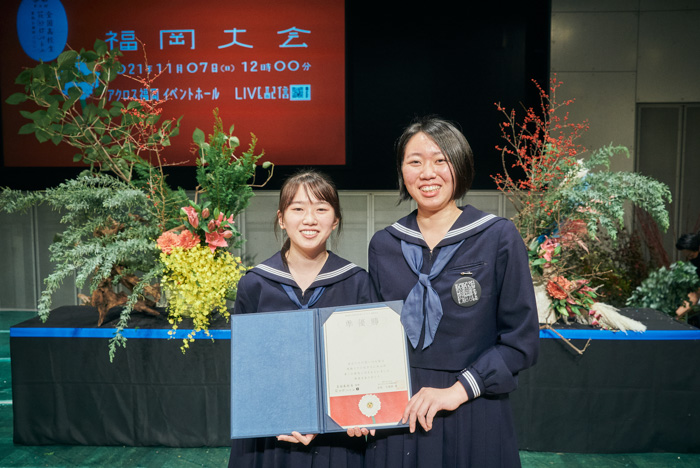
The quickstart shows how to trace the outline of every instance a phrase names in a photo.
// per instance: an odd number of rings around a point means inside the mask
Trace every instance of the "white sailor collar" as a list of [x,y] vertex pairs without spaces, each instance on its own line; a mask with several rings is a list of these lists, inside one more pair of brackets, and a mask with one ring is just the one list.
[[[488,228],[497,222],[505,220],[495,215],[486,213],[479,210],[468,204],[467,206],[461,207],[462,213],[444,237],[435,247],[442,247],[446,245],[450,245],[477,234]],[[406,242],[428,247],[419,228],[417,222],[417,209],[413,212],[389,226],[385,228],[391,235]]]
[[[358,266],[338,256],[332,252],[328,251],[329,255],[323,267],[313,282],[309,287],[311,289],[323,286],[327,286],[343,280],[363,270]],[[268,259],[251,269],[246,273],[254,273],[270,280],[295,287],[299,287],[290,273],[288,268],[282,261],[281,253],[278,252]]]

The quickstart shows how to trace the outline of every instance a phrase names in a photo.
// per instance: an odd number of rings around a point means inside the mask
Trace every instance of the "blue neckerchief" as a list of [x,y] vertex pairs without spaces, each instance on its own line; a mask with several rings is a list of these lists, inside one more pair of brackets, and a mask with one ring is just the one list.
[[307,309],[314,305],[318,301],[325,290],[325,287],[317,287],[308,302],[304,305],[301,304],[293,290],[292,287],[286,284],[281,284],[281,285],[291,300],[296,304],[299,309]]
[[423,261],[422,248],[418,245],[408,243],[402,240],[401,245],[403,255],[412,271],[418,276],[418,281],[409,294],[404,303],[401,315],[401,321],[408,337],[413,347],[417,347],[424,321],[425,325],[425,336],[423,349],[427,348],[433,341],[437,329],[443,314],[442,307],[438,293],[432,287],[430,281],[438,276],[464,241],[441,248],[437,258],[432,266],[429,274],[421,273]]

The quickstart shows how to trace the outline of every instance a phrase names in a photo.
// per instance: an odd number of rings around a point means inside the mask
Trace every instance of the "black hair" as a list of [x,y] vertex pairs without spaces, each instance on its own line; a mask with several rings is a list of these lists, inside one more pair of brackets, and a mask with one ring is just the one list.
[[[337,228],[337,233],[340,233],[342,222],[342,215],[340,205],[338,192],[332,180],[326,175],[318,171],[309,169],[297,173],[286,179],[281,188],[278,205],[278,217],[275,218],[274,228],[276,236],[280,233],[279,216],[283,216],[285,211],[290,205],[300,187],[304,187],[308,195],[312,195],[317,199],[329,203],[333,209],[335,216],[338,221]],[[281,248],[282,260],[286,266],[286,254],[290,247],[291,242],[288,237]]]
[[454,185],[454,190],[452,196],[453,201],[465,195],[470,188],[474,178],[474,159],[472,150],[465,136],[453,123],[435,116],[426,116],[415,120],[404,131],[397,141],[396,146],[396,163],[401,201],[410,200],[410,196],[403,180],[402,169],[406,146],[412,137],[419,133],[423,133],[434,141],[448,160],[450,164]]
[[676,243],[676,249],[681,250],[700,251],[700,232],[693,234],[685,234],[679,237]]

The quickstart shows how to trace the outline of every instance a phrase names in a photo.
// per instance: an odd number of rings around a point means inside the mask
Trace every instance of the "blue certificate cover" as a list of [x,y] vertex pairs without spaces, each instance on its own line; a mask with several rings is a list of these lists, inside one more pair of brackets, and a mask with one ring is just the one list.
[[[379,428],[401,426],[399,419],[410,396],[410,375],[404,333],[399,320],[402,301],[352,306],[236,315],[231,316],[231,438],[276,436],[298,431],[303,434],[345,431],[347,427],[356,426]],[[364,340],[363,351],[346,352],[346,340]],[[394,337],[393,341],[385,339],[388,334]]]

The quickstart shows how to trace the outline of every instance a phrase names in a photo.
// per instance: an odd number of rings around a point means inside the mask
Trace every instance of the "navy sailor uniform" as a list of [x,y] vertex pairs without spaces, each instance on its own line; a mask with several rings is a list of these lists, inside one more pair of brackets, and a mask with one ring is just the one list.
[[[234,314],[290,310],[301,308],[322,308],[371,302],[371,283],[365,270],[329,251],[329,255],[322,269],[308,289],[303,294],[283,262],[280,252],[248,271],[239,282]],[[308,445],[279,442],[275,438],[237,439],[232,440],[229,467],[280,468],[284,467],[301,468],[315,467],[324,468],[359,468],[363,467],[364,439],[350,437],[344,433],[332,434],[320,434]]]
[[[367,447],[365,465],[370,468],[497,467],[520,467],[519,454],[508,394],[516,389],[518,372],[535,364],[539,348],[539,328],[533,286],[524,242],[511,221],[479,211],[471,206],[465,206],[459,218],[431,252],[421,235],[414,212],[374,235],[369,248],[369,273],[380,301],[407,300],[415,287],[424,298],[425,304],[418,317],[402,317],[409,339],[408,344],[414,394],[422,387],[448,388],[459,380],[466,389],[469,400],[454,411],[441,411],[436,416],[431,431],[425,432],[419,425],[413,435],[406,430],[378,431]],[[472,294],[471,301],[458,303],[453,286],[463,278],[474,278],[480,287],[480,293]],[[431,293],[439,303],[430,305],[429,297]],[[416,265],[420,265],[420,273],[416,273]]]

